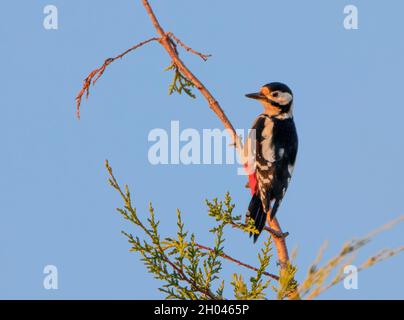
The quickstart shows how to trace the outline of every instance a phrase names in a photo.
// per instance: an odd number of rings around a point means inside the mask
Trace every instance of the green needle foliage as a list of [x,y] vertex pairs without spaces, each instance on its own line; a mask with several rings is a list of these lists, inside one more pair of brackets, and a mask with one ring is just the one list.
[[268,267],[272,256],[270,253],[271,249],[271,239],[272,238],[268,237],[264,244],[264,246],[261,251],[258,255],[258,259],[260,264],[255,276],[250,277],[250,289],[243,279],[243,276],[240,274],[234,274],[232,283],[234,296],[238,300],[264,299],[266,298],[265,291],[268,287],[270,283],[270,279],[264,277],[264,272]]
[[[219,281],[224,257],[224,230],[227,225],[249,233],[259,232],[255,229],[253,222],[246,224],[241,223],[241,216],[233,216],[234,203],[232,205],[230,194],[226,194],[224,201],[216,199],[207,202],[209,215],[217,220],[217,225],[208,231],[214,236],[214,246],[208,250],[196,242],[195,235],[185,230],[180,211],[177,209],[177,232],[175,237],[168,237],[162,238],[159,231],[159,222],[156,218],[152,205],[149,206],[149,216],[144,223],[140,218],[132,203],[130,191],[127,185],[122,189],[113,175],[112,169],[107,162],[106,166],[110,175],[109,184],[118,191],[124,201],[124,207],[116,209],[123,217],[141,230],[144,237],[136,236],[130,233],[123,232],[131,246],[130,251],[139,253],[147,269],[157,279],[164,283],[159,290],[164,293],[167,299],[224,299],[223,295],[225,280]],[[250,278],[250,288],[242,289],[238,282],[232,282],[236,298],[245,299],[261,299],[265,297],[264,290],[268,287],[270,280],[264,273],[268,266],[270,261],[271,242],[269,237],[265,246],[258,255],[259,263],[255,276]],[[236,279],[242,276],[235,275]]]
[[273,286],[272,288],[275,293],[278,300],[283,300],[288,298],[293,299],[301,299],[298,292],[299,290],[297,281],[295,280],[295,276],[297,271],[297,267],[290,263],[288,263],[285,270],[281,270],[279,279],[278,286]]
[[[200,244],[196,240],[196,235],[185,230],[180,211],[177,209],[177,231],[174,237],[162,237],[159,228],[159,222],[156,217],[153,206],[149,204],[149,216],[144,221],[139,216],[136,209],[133,205],[129,189],[126,185],[122,189],[113,174],[112,169],[106,161],[106,166],[109,173],[109,184],[118,191],[124,202],[123,207],[117,209],[124,219],[130,222],[138,231],[135,236],[131,233],[123,232],[131,246],[130,250],[139,254],[149,273],[163,283],[159,289],[164,295],[166,299],[240,299],[244,300],[257,299],[269,299],[268,291],[273,292],[273,299],[312,299],[345,279],[344,268],[354,260],[356,252],[370,241],[377,234],[404,220],[403,216],[363,238],[346,243],[338,254],[323,265],[319,267],[324,251],[323,246],[317,258],[309,268],[307,276],[299,285],[295,279],[297,267],[290,262],[283,270],[278,266],[279,276],[270,274],[266,271],[270,264],[272,256],[272,243],[269,235],[258,254],[258,268],[248,265],[231,257],[224,252],[224,229],[229,226],[248,234],[257,234],[252,218],[242,224],[241,216],[232,215],[235,207],[229,194],[221,201],[216,198],[211,201],[206,201],[209,216],[215,218],[216,224],[210,231],[214,241],[214,246],[210,248]],[[230,283],[233,289],[233,297],[224,297],[224,291],[226,283],[221,277],[224,258],[254,271],[254,275],[245,280],[246,276],[235,272]],[[386,249],[366,260],[358,267],[359,272],[395,255],[404,250],[404,246],[394,250]],[[272,279],[277,279],[276,283],[270,286]]]
[[172,93],[176,92],[181,95],[183,91],[184,92],[190,97],[195,99],[196,97],[192,90],[195,86],[195,85],[180,72],[177,66],[174,63],[165,69],[165,71],[170,71],[170,70],[174,72],[173,80],[169,86],[169,95],[174,94]]

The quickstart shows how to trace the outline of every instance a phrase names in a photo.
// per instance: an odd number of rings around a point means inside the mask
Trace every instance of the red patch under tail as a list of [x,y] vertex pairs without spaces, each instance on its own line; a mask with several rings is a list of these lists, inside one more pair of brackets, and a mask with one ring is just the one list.
[[249,186],[251,190],[252,195],[256,194],[258,189],[258,184],[256,174],[254,171],[252,174],[250,169],[249,171],[248,164],[245,164],[244,166],[246,170],[247,173],[250,173],[248,176],[249,184]]

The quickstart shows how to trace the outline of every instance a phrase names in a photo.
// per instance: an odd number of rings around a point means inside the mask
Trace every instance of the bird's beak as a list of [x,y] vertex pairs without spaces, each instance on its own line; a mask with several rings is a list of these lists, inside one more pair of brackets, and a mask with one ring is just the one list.
[[248,98],[259,100],[262,100],[266,98],[265,95],[261,94],[263,93],[258,92],[256,93],[252,93],[244,95]]

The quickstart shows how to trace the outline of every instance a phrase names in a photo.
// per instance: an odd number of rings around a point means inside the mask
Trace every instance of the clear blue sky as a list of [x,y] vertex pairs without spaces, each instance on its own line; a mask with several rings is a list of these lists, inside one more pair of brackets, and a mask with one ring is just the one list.
[[[172,75],[162,70],[170,63],[165,53],[156,43],[143,48],[111,66],[92,91],[89,101],[83,105],[82,121],[75,119],[75,96],[85,76],[105,59],[155,34],[139,1],[9,1],[3,2],[0,16],[1,166],[0,193],[0,298],[162,298],[157,289],[160,283],[148,274],[136,254],[128,252],[129,246],[119,230],[134,231],[113,210],[122,203],[107,183],[103,159],[109,159],[119,180],[130,185],[140,213],[144,217],[149,201],[153,202],[166,236],[175,230],[175,208],[182,209],[187,227],[196,233],[202,243],[211,244],[206,229],[212,224],[204,205],[204,198],[222,197],[227,189],[233,194],[237,213],[244,213],[249,201],[249,192],[244,188],[245,177],[236,176],[236,165],[178,165],[152,166],[148,161],[148,133],[155,128],[169,129],[171,120],[179,120],[181,128],[222,128],[200,95],[196,101],[183,96],[167,96],[167,87]],[[325,239],[331,241],[327,257],[337,251],[345,240],[362,235],[403,213],[403,170],[404,156],[403,101],[404,47],[402,14],[404,3],[397,1],[152,1],[163,26],[196,49],[214,54],[207,64],[184,53],[183,58],[215,95],[237,128],[248,128],[262,108],[243,96],[270,81],[283,81],[295,91],[295,117],[300,138],[300,149],[292,183],[278,216],[284,229],[290,232],[288,243],[290,248],[297,247],[300,280]],[[340,285],[329,291],[323,298],[353,299],[374,298],[404,298],[404,254],[360,274],[359,289],[347,291]],[[227,234],[227,252],[252,264],[262,241],[254,245],[245,235],[230,230]],[[399,226],[386,234],[379,236],[359,256],[360,260],[385,247],[396,247],[403,244],[403,227]],[[343,28],[343,7],[352,3],[359,8],[359,30],[347,31]],[[42,285],[44,265],[57,265],[59,273],[59,290],[45,290]],[[59,29],[48,31],[43,28],[43,7],[53,3],[59,10]],[[226,264],[225,276],[229,279],[231,271],[244,272],[239,267]]]

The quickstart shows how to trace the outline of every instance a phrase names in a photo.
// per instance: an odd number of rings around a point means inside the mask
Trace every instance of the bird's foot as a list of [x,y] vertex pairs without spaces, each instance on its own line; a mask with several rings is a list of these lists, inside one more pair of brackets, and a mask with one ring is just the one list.
[[277,238],[286,238],[289,234],[289,232],[283,232],[276,230],[275,230],[270,227],[266,226],[265,225],[264,230],[268,231],[271,235]]

